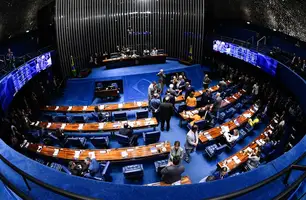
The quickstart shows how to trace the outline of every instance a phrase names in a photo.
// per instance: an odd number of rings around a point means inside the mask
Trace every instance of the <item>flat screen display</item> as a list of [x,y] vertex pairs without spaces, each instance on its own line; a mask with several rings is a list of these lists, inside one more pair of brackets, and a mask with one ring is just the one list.
[[234,44],[217,40],[216,39],[213,43],[213,50],[236,58],[244,61],[258,67],[267,73],[273,76],[275,76],[277,66],[278,62],[274,59],[270,57],[257,52],[253,51],[241,46]]
[[7,110],[13,98],[22,87],[30,80],[36,75],[40,73],[42,71],[48,68],[52,65],[51,54],[52,53],[48,52],[37,57],[20,66],[18,69],[16,69],[7,75],[2,79],[0,81],[0,101],[2,109],[5,111]]

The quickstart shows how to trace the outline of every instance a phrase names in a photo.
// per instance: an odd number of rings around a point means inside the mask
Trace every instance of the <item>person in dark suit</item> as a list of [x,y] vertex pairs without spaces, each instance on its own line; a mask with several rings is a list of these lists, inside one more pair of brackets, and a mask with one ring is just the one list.
[[205,106],[211,103],[212,102],[212,98],[211,93],[209,90],[207,90],[201,95],[200,106]]
[[131,127],[126,123],[125,122],[123,129],[122,127],[119,131],[119,134],[127,136],[130,138],[133,136],[133,129],[131,129]]
[[174,157],[173,160],[173,162],[169,162],[167,166],[163,169],[161,170],[162,178],[163,181],[168,184],[171,184],[177,181],[181,180],[181,176],[184,171],[185,171],[185,167],[182,165],[180,165],[180,158],[178,157]]
[[161,127],[161,131],[164,131],[164,126],[165,122],[167,123],[166,130],[169,131],[170,127],[170,121],[173,114],[173,106],[170,102],[170,97],[168,96],[166,96],[163,103],[161,103],[160,108],[160,115]]
[[175,97],[170,93],[169,88],[166,92],[166,94],[163,100],[163,102],[165,102],[167,97],[169,98],[169,101],[174,107],[175,103]]
[[194,88],[191,86],[189,82],[186,82],[185,87],[185,98],[186,100],[188,96],[193,92],[195,92]]

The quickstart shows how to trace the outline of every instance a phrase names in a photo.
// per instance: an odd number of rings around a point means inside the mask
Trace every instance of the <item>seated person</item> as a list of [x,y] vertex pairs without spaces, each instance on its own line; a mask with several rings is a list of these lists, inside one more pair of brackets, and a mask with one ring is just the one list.
[[252,128],[253,127],[260,122],[260,118],[261,117],[257,116],[252,120],[251,117],[248,121],[248,126],[249,124]]
[[181,176],[184,171],[185,171],[185,167],[182,165],[180,165],[180,158],[178,157],[174,157],[173,160],[173,162],[169,162],[167,166],[163,169],[161,170],[162,180],[163,181],[168,184],[171,184],[177,181],[181,180]]
[[223,135],[227,142],[227,143],[232,144],[234,144],[239,138],[239,131],[238,129],[234,129],[233,132],[233,134],[231,134],[228,132],[224,133],[224,135]]
[[174,157],[176,157],[180,158],[180,162],[183,158],[184,152],[182,147],[180,147],[180,143],[179,141],[175,141],[174,144],[175,145],[171,147],[169,161],[172,162],[173,162]]
[[91,113],[91,114],[93,117],[94,118],[100,122],[103,120],[103,115],[100,111],[97,105],[96,107],[95,105],[94,112]]
[[265,158],[269,156],[270,152],[271,154],[274,149],[274,145],[272,141],[271,142],[268,136],[264,141],[265,141],[265,143],[262,147],[261,145],[260,151],[261,149],[261,157],[265,157]]
[[158,53],[158,49],[157,51],[156,47],[154,47],[153,50],[152,50],[150,55],[152,56],[156,56]]
[[168,89],[170,93],[171,94],[176,97],[177,96],[179,95],[181,91],[180,90],[176,90],[175,91],[174,86],[175,85],[171,84],[169,85],[169,89]]
[[227,167],[223,167],[219,170],[216,171],[211,175],[214,176],[214,180],[220,180],[225,178],[229,176],[228,175],[227,171],[228,171]]
[[148,49],[144,49],[143,51],[143,55],[146,56],[150,54],[150,51]]
[[219,111],[221,107],[222,101],[221,94],[219,93],[217,93],[215,97],[215,100],[212,106],[211,105],[211,110],[212,112],[217,114],[217,116],[215,117],[219,118]]
[[170,82],[172,83],[170,84],[173,84],[175,90],[178,80],[176,76],[173,76]]
[[183,88],[184,90],[185,85],[185,81],[182,75],[180,75],[178,79],[178,81],[176,85],[176,89],[182,90]]
[[193,92],[191,92],[189,96],[188,96],[186,100],[186,104],[187,110],[191,110],[195,109],[197,105],[197,101],[196,97],[195,97]]
[[133,133],[133,129],[127,124],[129,123],[126,123],[125,122],[124,127],[119,130],[119,134],[123,135],[128,136],[130,145],[133,146],[137,146],[138,144],[138,136],[134,134]]
[[189,95],[193,92],[195,92],[194,88],[191,86],[189,82],[186,82],[185,87],[185,96],[184,96],[186,100],[188,96],[191,96]]
[[251,170],[257,168],[260,164],[260,157],[258,156],[260,152],[259,148],[258,150],[257,148],[254,152],[254,149],[253,152],[251,152],[248,156],[248,160],[246,164],[249,169]]
[[81,163],[77,163],[73,161],[70,161],[68,165],[68,168],[72,175],[78,176],[85,175],[82,173],[86,170],[86,166],[85,166]]
[[100,172],[100,165],[97,161],[96,159],[92,159],[88,157],[86,158],[85,159],[85,164],[86,164],[88,168],[87,169],[87,173],[84,174],[84,177],[93,177],[97,176]]

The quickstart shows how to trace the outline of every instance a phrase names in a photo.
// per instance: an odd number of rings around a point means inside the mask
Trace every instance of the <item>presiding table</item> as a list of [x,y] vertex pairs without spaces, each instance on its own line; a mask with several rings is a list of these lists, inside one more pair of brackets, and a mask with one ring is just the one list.
[[252,106],[242,114],[236,118],[229,121],[217,127],[212,128],[208,130],[202,131],[199,134],[199,140],[204,144],[212,140],[214,140],[222,136],[223,134],[223,130],[226,131],[231,131],[236,128],[237,128],[247,122],[249,118],[251,118],[258,110],[258,108],[256,104]]
[[[221,104],[221,108],[223,108],[227,106],[236,102],[246,91],[242,89],[238,92],[222,100]],[[204,107],[196,108],[195,110],[191,110],[184,112],[179,113],[180,116],[180,120],[189,121],[197,114],[198,114],[200,110],[205,108],[205,105]]]
[[170,142],[162,142],[148,145],[144,146],[131,147],[108,149],[90,149],[84,150],[78,149],[62,148],[51,146],[46,146],[42,144],[35,144],[25,141],[21,146],[22,148],[34,153],[44,156],[49,157],[66,160],[83,160],[87,157],[94,158],[98,161],[123,162],[133,161],[138,160],[154,158],[167,157],[170,152],[171,146]]
[[183,176],[180,181],[178,181],[172,184],[168,184],[164,182],[158,182],[144,185],[147,186],[166,186],[177,185],[181,185],[190,184],[192,183],[189,177],[190,176]]
[[228,170],[228,172],[232,171],[240,166],[245,163],[248,159],[248,153],[250,153],[260,146],[264,145],[264,139],[273,133],[274,128],[272,124],[271,124],[267,126],[263,132],[250,143],[240,151],[222,161],[221,161],[217,164],[219,168],[226,167]]
[[147,56],[129,57],[131,56],[124,57],[112,58],[104,60],[103,59],[103,63],[106,67],[106,69],[111,69],[125,67],[139,65],[159,64],[165,63],[166,61],[167,54],[159,54],[157,55],[153,56],[149,55]]
[[35,128],[42,128],[50,130],[55,130],[60,129],[66,132],[112,132],[117,131],[122,128],[125,123],[128,123],[133,129],[137,129],[148,128],[152,127],[155,129],[158,125],[156,118],[146,118],[144,119],[133,120],[125,121],[110,122],[92,123],[71,123],[49,122],[43,122],[39,121],[30,123],[32,124],[30,125]]

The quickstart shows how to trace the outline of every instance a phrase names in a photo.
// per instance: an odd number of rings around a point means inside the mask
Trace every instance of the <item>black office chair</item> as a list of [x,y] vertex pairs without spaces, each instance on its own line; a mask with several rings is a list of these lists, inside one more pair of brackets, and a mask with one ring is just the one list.
[[158,142],[160,138],[160,131],[154,131],[152,132],[148,132],[144,133],[146,132],[143,133],[143,137],[145,144],[150,144]]
[[149,112],[147,111],[138,111],[140,112],[136,112],[136,119],[138,120],[139,119],[148,118],[149,116]]
[[104,148],[108,148],[109,144],[109,139],[106,135],[106,137],[91,137],[90,140],[93,145],[97,148],[101,148],[100,147]]
[[125,112],[121,112],[119,113],[114,113],[114,120],[117,121],[127,121],[127,114]]

